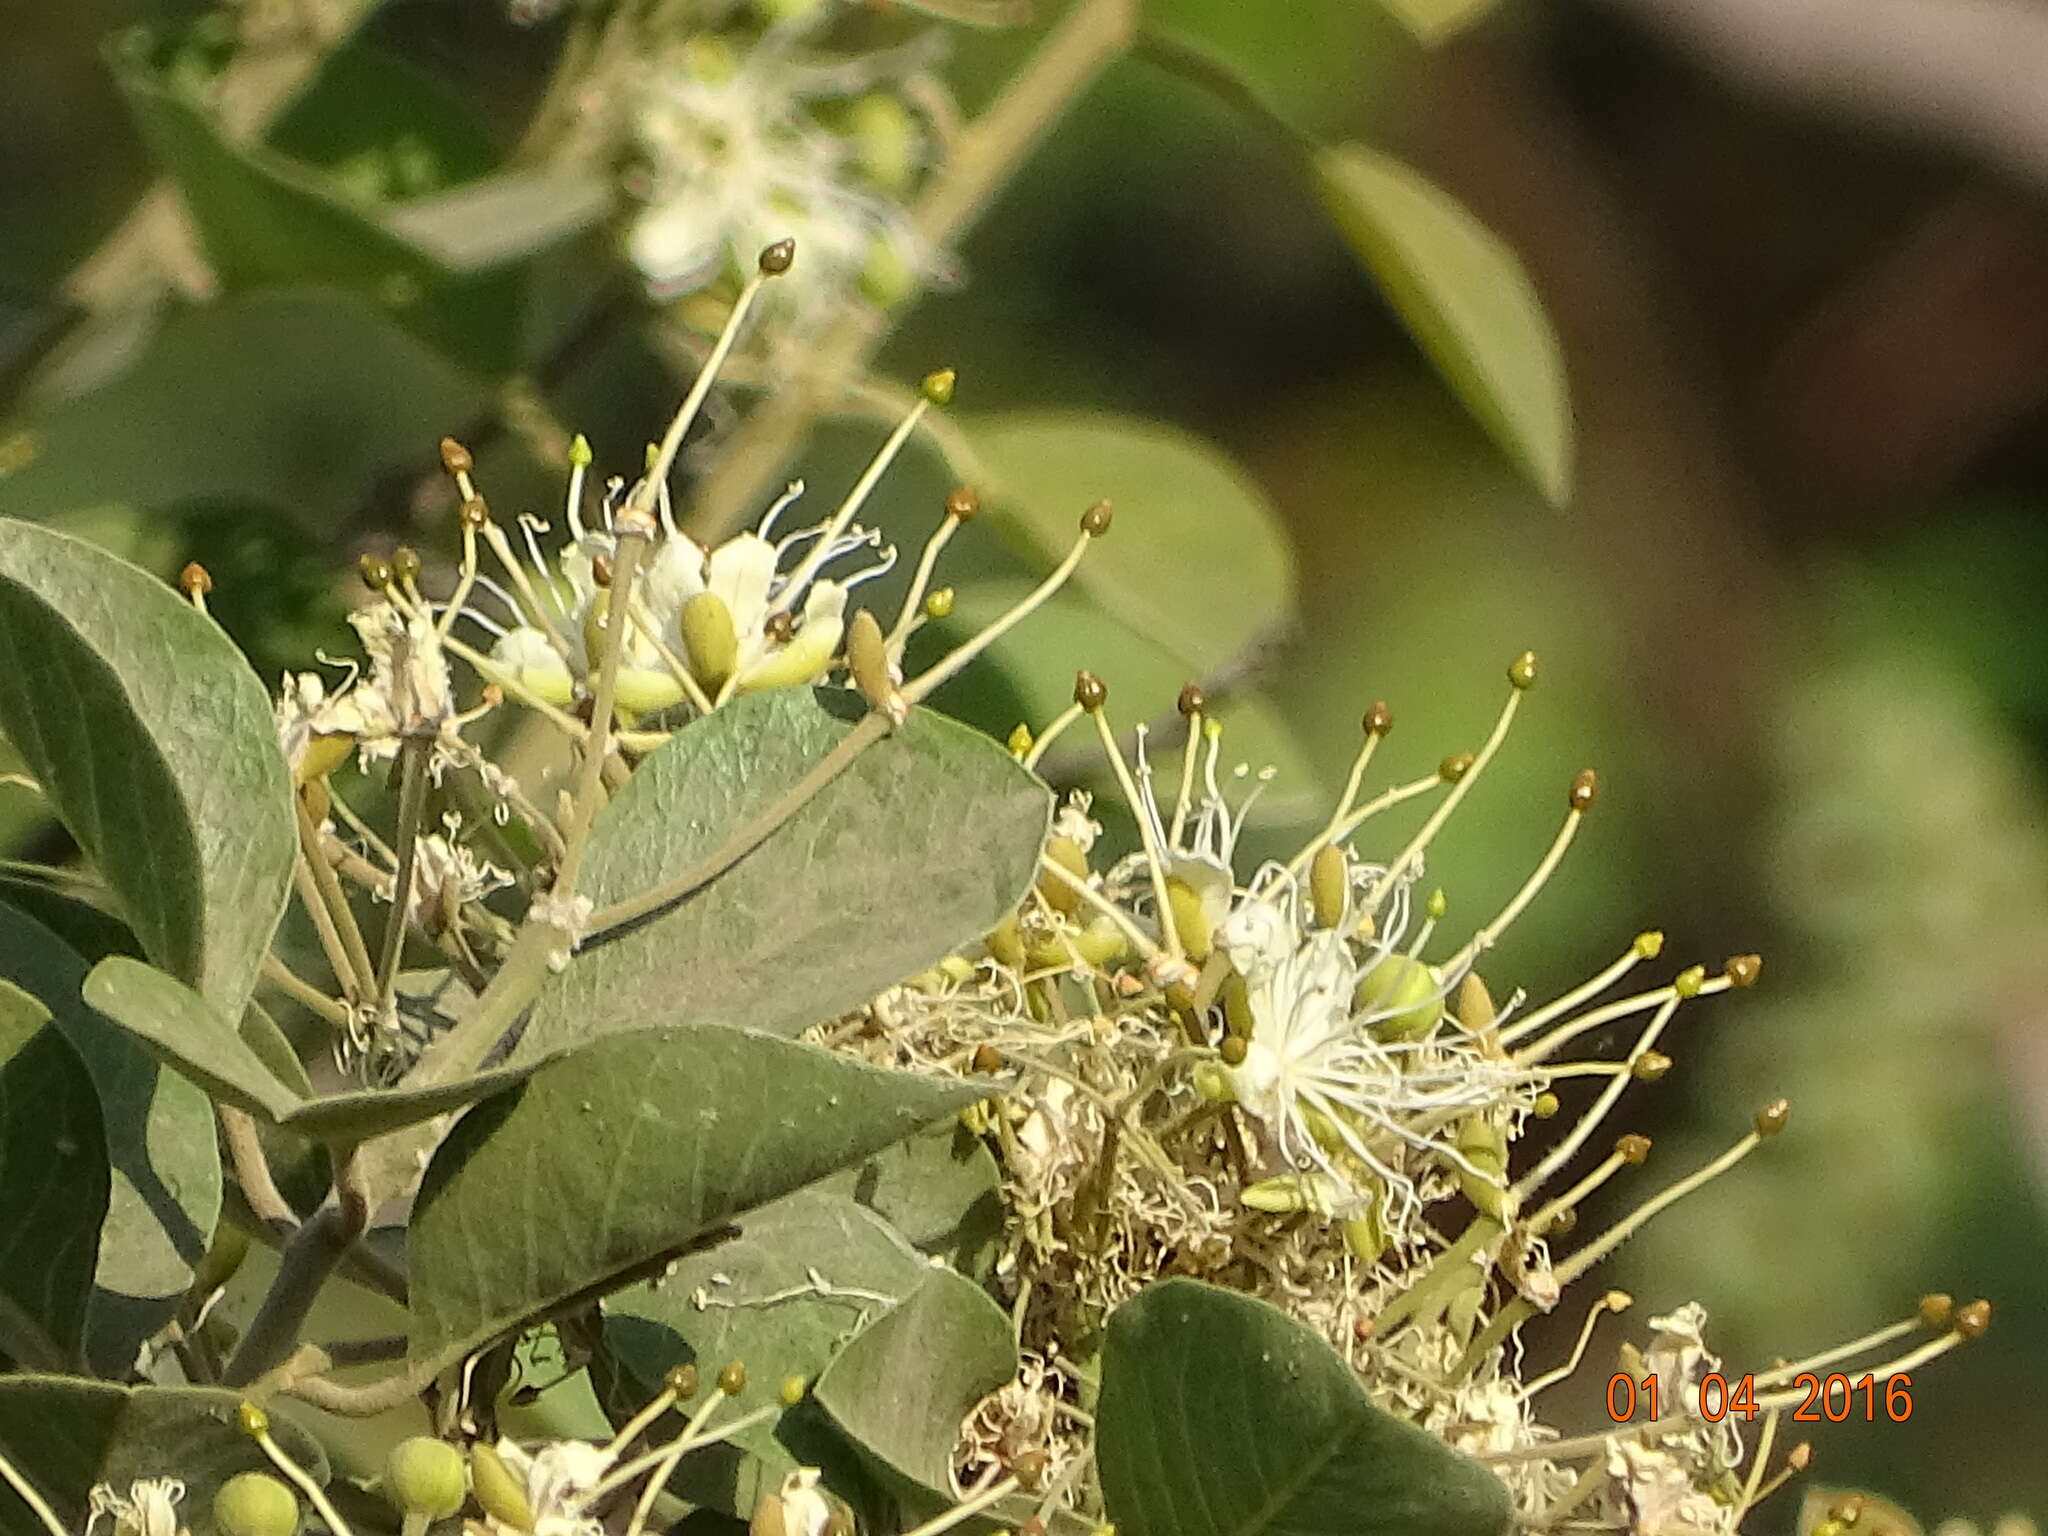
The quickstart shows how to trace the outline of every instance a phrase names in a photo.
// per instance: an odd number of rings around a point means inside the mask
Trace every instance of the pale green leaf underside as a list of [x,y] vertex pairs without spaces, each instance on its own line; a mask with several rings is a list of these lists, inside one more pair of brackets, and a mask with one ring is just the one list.
[[519,1081],[531,1067],[511,1066],[424,1089],[367,1089],[308,1098],[279,1079],[237,1028],[192,991],[156,969],[118,956],[96,966],[85,983],[84,996],[93,1007],[131,1032],[162,1059],[223,1102],[240,1107],[263,1120],[315,1139],[349,1142],[367,1140],[459,1108]]
[[[859,1006],[878,992],[985,934],[1020,901],[1034,875],[1050,812],[1048,793],[991,740],[928,711],[914,711],[902,727],[866,751],[739,864],[680,905],[624,933],[589,942],[565,971],[545,984],[520,1041],[515,1059],[528,1060],[612,1031],[681,1024],[729,1025],[791,1035]],[[680,878],[804,777],[849,730],[848,694],[779,689],[738,699],[686,727],[646,759],[594,825],[580,889],[602,907]]]
[[284,906],[296,847],[289,776],[278,748],[270,701],[244,659],[218,627],[154,577],[76,538],[0,518],[0,727],[30,766],[68,828],[94,860],[147,954],[231,1016],[240,1013]]
[[878,1151],[975,1100],[980,1088],[873,1069],[839,1055],[746,1030],[686,1028],[613,1034],[538,1068],[527,1082],[480,1105],[458,1123],[430,1163],[416,1203],[408,1243],[413,1321],[410,1362],[419,1376],[439,1370],[487,1340],[570,1299],[601,1290],[644,1265],[679,1253],[710,1230]]
[[1109,1514],[1121,1536],[1503,1536],[1512,1514],[1505,1486],[1489,1470],[1373,1405],[1344,1361],[1308,1329],[1263,1302],[1188,1279],[1156,1282],[1112,1314],[1105,1343],[1097,1418],[1097,1461]]
[[1314,169],[1325,208],[1430,359],[1481,425],[1550,503],[1563,504],[1571,492],[1573,447],[1569,393],[1559,344],[1533,284],[1513,252],[1463,206],[1411,168],[1385,155],[1354,144],[1321,149]]
[[104,1129],[110,1184],[88,1313],[85,1350],[94,1371],[111,1377],[131,1370],[140,1346],[169,1320],[205,1250],[219,1213],[223,1190],[212,1108],[203,1090],[176,1072],[165,1069],[139,1041],[85,1004],[80,994],[88,965],[74,950],[41,925],[0,901],[0,971],[50,1008],[55,1025],[79,1057],[97,1094]]

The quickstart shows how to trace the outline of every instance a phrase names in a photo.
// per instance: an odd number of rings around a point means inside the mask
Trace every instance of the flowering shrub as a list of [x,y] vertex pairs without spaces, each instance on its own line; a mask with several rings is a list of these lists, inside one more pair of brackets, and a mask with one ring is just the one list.
[[[1810,1373],[1838,1364],[1896,1395],[1923,1364],[1985,1330],[1989,1307],[1932,1295],[1907,1318],[1806,1360],[1723,1367],[1693,1300],[1632,1327],[1628,1295],[1578,1285],[1635,1230],[1787,1128],[1788,1106],[1770,1102],[1724,1155],[1673,1180],[1604,1232],[1575,1232],[1579,1204],[1651,1154],[1633,1132],[1585,1171],[1629,1086],[1671,1070],[1659,1046],[1682,1008],[1760,979],[1752,954],[1623,987],[1662,960],[1663,936],[1643,932],[1584,984],[1540,1002],[1488,986],[1491,958],[1596,807],[1596,775],[1570,780],[1555,841],[1502,910],[1461,931],[1425,877],[1429,848],[1494,761],[1539,677],[1534,655],[1515,658],[1493,730],[1422,778],[1375,791],[1370,768],[1393,715],[1373,704],[1343,793],[1292,857],[1253,865],[1239,847],[1260,790],[1200,686],[1180,693],[1181,742],[1124,749],[1104,679],[1082,670],[1066,707],[998,742],[932,712],[925,700],[1049,603],[1116,528],[1107,502],[1079,511],[1067,556],[1004,613],[913,663],[914,640],[952,610],[943,557],[980,508],[972,489],[951,494],[893,613],[857,606],[860,584],[898,559],[859,519],[913,429],[951,401],[953,376],[935,373],[841,504],[804,526],[795,485],[752,528],[706,548],[677,528],[669,469],[755,299],[793,266],[787,241],[762,251],[709,364],[636,477],[592,486],[593,451],[577,438],[560,519],[501,521],[452,440],[462,555],[442,596],[408,549],[364,560],[359,657],[284,677],[274,703],[206,614],[211,578],[188,566],[180,594],[81,542],[19,522],[0,525],[1,720],[124,919],[47,881],[4,921],[10,1375],[0,1378],[0,1470],[51,1536],[95,1526],[169,1536],[204,1514],[231,1535],[463,1520],[494,1533],[638,1533],[689,1504],[775,1532],[953,1529],[1498,1533],[1510,1527],[1728,1533],[1812,1455],[1781,1433]],[[541,1336],[595,1381],[614,1433],[533,1441],[500,1430],[498,1394]],[[294,1405],[372,1415],[419,1398],[438,1429],[393,1451],[376,1505],[345,1497]],[[1113,858],[1087,791],[1054,796],[1034,772],[1068,731],[1093,740],[1137,843]],[[307,1318],[341,1272],[404,1303],[404,1338],[312,1342]],[[1618,1364],[1634,1422],[1567,1434],[1544,1409],[1588,1357]],[[213,1311],[254,1230],[282,1249],[275,1280],[239,1327]],[[315,1088],[261,998],[289,1000],[323,1024],[331,1058]],[[498,760],[512,715],[559,738],[554,781]],[[1530,1359],[1520,1325],[1560,1309],[1584,1318],[1567,1359]],[[272,949],[288,902],[311,924],[324,969],[302,975]],[[1405,842],[1375,842],[1376,817],[1411,800],[1430,808]],[[21,1110],[47,1135],[28,1173]],[[1623,1026],[1619,1055],[1582,1052]]]

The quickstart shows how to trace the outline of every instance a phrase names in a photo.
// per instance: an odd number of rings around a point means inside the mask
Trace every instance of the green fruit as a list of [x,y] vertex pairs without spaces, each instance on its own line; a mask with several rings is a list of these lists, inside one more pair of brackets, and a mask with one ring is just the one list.
[[1444,1012],[1438,981],[1426,965],[1402,955],[1387,955],[1360,979],[1353,999],[1356,1011],[1370,1015],[1369,1026],[1378,1039],[1405,1041],[1420,1039],[1433,1029]]
[[384,1494],[400,1512],[440,1519],[453,1515],[462,1505],[467,1491],[463,1458],[457,1448],[432,1437],[414,1436],[394,1445],[386,1460],[382,1486]]
[[294,1492],[277,1478],[262,1472],[251,1471],[238,1474],[219,1487],[213,1502],[213,1517],[218,1528],[229,1536],[292,1536],[299,1526],[300,1508]]

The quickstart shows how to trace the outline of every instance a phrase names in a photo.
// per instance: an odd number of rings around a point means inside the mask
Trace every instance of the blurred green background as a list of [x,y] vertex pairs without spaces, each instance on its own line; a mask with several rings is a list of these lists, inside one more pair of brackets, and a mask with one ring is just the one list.
[[[1668,1045],[1681,1070],[1633,1100],[1666,1177],[1732,1141],[1757,1102],[1789,1095],[1795,1131],[1625,1250],[1612,1275],[1652,1312],[1700,1299],[1735,1370],[1868,1330],[1936,1288],[1996,1300],[1992,1337],[1922,1377],[1911,1423],[1821,1428],[1818,1476],[1880,1489],[1926,1519],[2048,1511],[2048,1248],[2040,1192],[2048,1139],[2048,687],[2047,222],[2022,155],[1916,108],[1912,81],[1827,52],[1832,3],[1777,0],[1821,40],[1799,71],[1759,74],[1740,46],[1690,51],[1711,3],[1506,4],[1452,44],[1425,51],[1371,0],[1148,0],[1147,16],[1233,60],[1298,129],[1392,149],[1457,194],[1521,255],[1561,337],[1577,424],[1577,491],[1561,512],[1543,505],[1460,408],[1359,269],[1274,140],[1185,80],[1136,57],[1113,66],[959,248],[962,281],[906,313],[880,368],[902,382],[951,363],[974,410],[1106,409],[1172,422],[1225,452],[1272,502],[1295,552],[1299,621],[1246,674],[1290,719],[1322,784],[1288,784],[1296,811],[1343,774],[1366,706],[1384,696],[1399,720],[1379,770],[1405,777],[1479,741],[1516,651],[1538,649],[1544,678],[1503,758],[1433,858],[1431,877],[1474,922],[1505,899],[1550,840],[1572,772],[1597,764],[1603,800],[1564,873],[1487,966],[1497,992],[1565,986],[1661,926],[1679,963],[1763,951],[1765,986],[1691,1010]],[[404,536],[445,557],[452,543],[433,445],[445,431],[469,435],[494,502],[545,505],[557,494],[544,440],[503,408],[498,350],[525,363],[555,417],[619,451],[658,429],[676,384],[602,226],[563,241],[506,287],[432,296],[441,329],[250,250],[225,294],[175,240],[109,303],[89,262],[156,176],[101,45],[138,21],[228,46],[238,28],[291,22],[292,0],[251,0],[232,14],[142,0],[5,0],[0,29],[0,512],[56,520],[167,570],[196,557],[215,574],[215,611],[270,674],[340,642],[354,556]],[[461,184],[510,152],[539,96],[560,24],[520,27],[486,0],[391,0],[272,130],[271,146],[371,197],[401,198]],[[961,33],[953,72],[972,99],[1017,55],[1018,38]],[[885,491],[879,516],[922,528],[944,471],[928,462]],[[0,787],[0,836],[34,842],[26,797]],[[1968,118],[1968,73],[1943,76],[1944,101]]]

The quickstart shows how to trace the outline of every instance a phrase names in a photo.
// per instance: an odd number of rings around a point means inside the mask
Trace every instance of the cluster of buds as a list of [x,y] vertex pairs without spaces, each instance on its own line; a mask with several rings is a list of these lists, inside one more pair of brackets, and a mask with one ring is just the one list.
[[[1236,848],[1265,775],[1223,770],[1223,727],[1197,686],[1178,701],[1186,731],[1166,794],[1143,727],[1129,753],[1110,721],[1108,685],[1083,671],[1069,707],[1038,731],[1019,726],[1010,747],[1030,765],[1067,729],[1091,729],[1137,828],[1136,850],[1099,863],[1092,800],[1076,793],[1062,806],[1035,891],[978,951],[954,957],[825,1037],[876,1060],[938,1073],[996,1075],[1003,1091],[966,1117],[1002,1157],[1012,1189],[1013,1232],[998,1271],[1018,1311],[1029,1358],[1052,1364],[1003,1407],[1008,1422],[1056,1422],[1078,1388],[1058,1362],[1084,1349],[1110,1309],[1160,1274],[1189,1273],[1263,1296],[1320,1332],[1351,1362],[1375,1400],[1498,1470],[1530,1526],[1725,1534],[1812,1456],[1803,1444],[1778,1457],[1779,1422],[1806,1397],[1802,1375],[1926,1331],[1934,1335],[1855,1371],[1886,1383],[1984,1331],[1989,1305],[1931,1298],[1909,1319],[1811,1358],[1729,1378],[1706,1348],[1697,1303],[1652,1319],[1647,1343],[1620,1343],[1616,1361],[1648,1406],[1637,1422],[1570,1439],[1541,1419],[1537,1397],[1584,1364],[1599,1321],[1632,1305],[1619,1290],[1595,1299],[1568,1362],[1525,1375],[1522,1324],[1566,1306],[1569,1289],[1651,1219],[1733,1168],[1788,1125],[1786,1101],[1766,1103],[1728,1151],[1670,1183],[1600,1232],[1574,1238],[1579,1208],[1650,1158],[1650,1138],[1611,1127],[1627,1089],[1673,1069],[1661,1046],[1679,1011],[1700,999],[1757,984],[1763,962],[1747,954],[1624,992],[1624,979],[1662,957],[1664,935],[1645,931],[1588,981],[1540,1004],[1515,991],[1497,1003],[1480,970],[1560,865],[1599,795],[1591,769],[1571,779],[1551,845],[1501,909],[1447,942],[1448,896],[1422,884],[1428,850],[1497,756],[1538,675],[1535,656],[1512,662],[1503,709],[1479,749],[1446,757],[1434,773],[1367,795],[1369,764],[1394,722],[1383,702],[1364,714],[1362,743],[1335,807],[1291,858],[1242,868]],[[1370,822],[1401,804],[1434,800],[1416,832],[1385,854],[1358,846]],[[985,1426],[960,1449],[963,1485],[1001,1456]],[[1085,1453],[1085,1430],[1073,1415],[1049,1448],[1055,1466]],[[1736,1414],[1701,1399],[1707,1377],[1745,1384]],[[1581,1053],[1619,1027],[1629,1034],[1618,1056]]]

